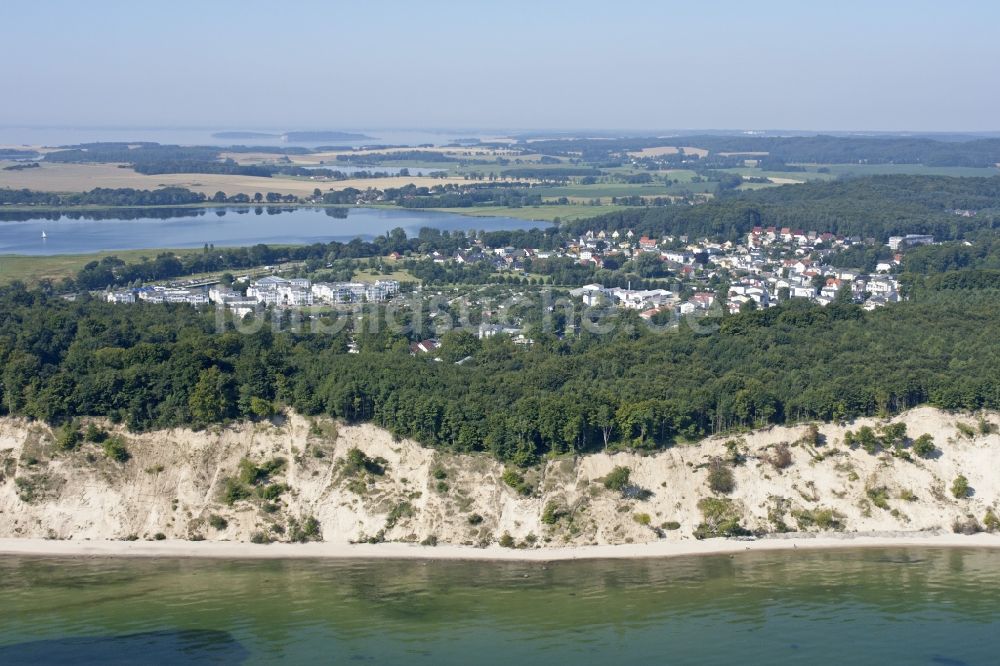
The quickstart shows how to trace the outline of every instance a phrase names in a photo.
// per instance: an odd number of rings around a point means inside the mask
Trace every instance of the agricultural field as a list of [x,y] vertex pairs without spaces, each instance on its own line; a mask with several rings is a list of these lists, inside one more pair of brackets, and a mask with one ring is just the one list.
[[[836,178],[836,175],[811,171],[800,172],[796,171],[778,171],[764,170],[753,167],[741,167],[739,168],[724,169],[718,170],[724,173],[738,174],[746,178],[758,178],[762,177],[770,179],[772,181],[771,185],[780,184],[792,184],[815,180],[832,180]],[[748,183],[744,185],[749,185],[752,183]]]
[[[629,155],[636,157],[656,157],[666,155],[672,155],[680,152],[680,147],[674,146],[658,146],[643,149],[643,150],[630,152]],[[710,153],[707,149],[689,146],[683,146],[684,153],[688,155],[696,155],[700,157],[705,157]]]
[[182,187],[211,196],[219,190],[231,196],[240,192],[251,196],[257,192],[275,192],[309,197],[317,186],[324,191],[345,189],[351,187],[363,190],[369,188],[397,188],[410,183],[427,187],[447,183],[468,183],[464,178],[397,177],[358,179],[335,181],[314,181],[307,178],[250,176],[230,174],[202,174],[180,173],[147,175],[138,173],[132,169],[113,164],[67,163],[43,164],[40,168],[21,171],[0,171],[0,188],[23,189],[52,192],[83,192],[98,188],[130,188],[151,190],[166,187]]

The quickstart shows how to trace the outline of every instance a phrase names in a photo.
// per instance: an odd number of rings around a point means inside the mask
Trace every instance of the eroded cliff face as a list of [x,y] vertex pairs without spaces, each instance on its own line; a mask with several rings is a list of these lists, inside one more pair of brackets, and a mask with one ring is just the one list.
[[[122,463],[106,455],[101,445],[83,442],[74,451],[59,450],[56,433],[44,425],[16,419],[0,419],[0,536],[84,540],[107,540],[168,538],[243,541],[284,541],[318,536],[328,541],[378,540],[483,545],[503,539],[503,544],[538,547],[692,539],[696,530],[733,527],[762,532],[840,530],[851,532],[950,531],[955,522],[986,524],[989,512],[1000,513],[1000,435],[980,432],[976,418],[921,407],[892,420],[906,424],[909,439],[930,433],[939,451],[929,458],[869,452],[844,445],[845,430],[882,424],[873,420],[819,427],[819,446],[807,442],[807,427],[784,427],[675,447],[653,455],[622,453],[559,458],[504,480],[504,466],[485,455],[451,455],[424,448],[369,425],[349,426],[292,415],[280,424],[246,424],[198,432],[179,430],[132,434],[109,427],[111,435],[122,438],[130,458]],[[706,481],[715,458],[732,473],[735,486],[731,493],[713,493]],[[603,482],[616,466],[629,469],[628,491],[608,490]],[[968,496],[956,499],[951,488],[958,475],[968,478]],[[789,444],[790,464],[782,469],[777,452],[781,443]],[[963,434],[958,427],[968,424],[975,432]]]

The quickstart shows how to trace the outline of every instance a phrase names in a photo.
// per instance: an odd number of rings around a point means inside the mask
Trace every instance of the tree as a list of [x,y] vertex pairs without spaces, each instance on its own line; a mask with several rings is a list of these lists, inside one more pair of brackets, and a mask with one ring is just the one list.
[[610,402],[596,398],[589,401],[591,408],[588,420],[598,428],[601,434],[603,442],[603,448],[606,450],[615,430],[616,422],[614,406]]
[[200,372],[199,378],[190,395],[188,403],[192,416],[198,424],[204,425],[220,421],[231,417],[234,405],[233,391],[231,379],[222,373],[216,365]]
[[469,331],[460,329],[456,329],[445,333],[441,338],[441,347],[438,352],[443,361],[455,363],[467,357],[474,356],[480,349],[480,342],[476,335]]
[[820,291],[824,287],[826,283],[827,277],[818,273],[811,278],[811,285],[816,292]]
[[616,415],[619,429],[623,437],[628,438],[628,442],[635,447],[644,447],[652,443],[649,438],[655,431],[658,419],[656,400],[646,400],[646,401],[626,403],[620,406]]
[[252,415],[258,419],[266,419],[272,417],[275,413],[274,405],[269,401],[259,397],[255,396],[250,399],[250,411]]
[[38,374],[41,365],[38,356],[17,349],[7,358],[2,371],[3,399],[7,411],[13,414],[21,413],[37,386]]
[[898,452],[902,450],[907,440],[906,433],[906,424],[902,422],[887,424],[882,427],[881,437],[880,437],[883,448],[891,448]]
[[68,423],[59,430],[57,435],[56,442],[58,448],[64,451],[70,451],[76,449],[82,439],[80,432],[76,425],[72,423]]

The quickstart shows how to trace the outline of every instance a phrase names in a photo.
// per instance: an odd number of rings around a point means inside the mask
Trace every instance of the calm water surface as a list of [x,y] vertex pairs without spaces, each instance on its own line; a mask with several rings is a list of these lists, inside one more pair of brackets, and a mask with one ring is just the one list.
[[475,217],[421,210],[354,208],[286,208],[265,206],[209,209],[175,209],[158,213],[173,215],[164,219],[141,217],[133,219],[115,219],[121,212],[104,212],[43,215],[34,213],[0,213],[0,254],[47,255],[88,253],[109,250],[156,248],[196,248],[208,243],[218,246],[247,246],[257,244],[308,244],[317,242],[346,241],[359,237],[369,239],[401,226],[411,237],[424,227],[453,231],[527,229],[547,226],[546,222],[528,221],[507,217]]
[[[460,138],[474,137],[486,139],[497,134],[463,130],[447,131],[392,129],[318,128],[362,134],[371,138],[365,139],[307,142],[284,142],[278,136],[237,139],[213,137],[213,133],[247,128],[219,127],[215,128],[113,127],[32,127],[0,126],[0,144],[15,145],[38,145],[55,146],[94,142],[121,142],[142,141],[183,145],[206,145],[293,146],[314,147],[322,145],[359,146],[375,144],[398,145],[445,144]],[[249,128],[262,133],[280,135],[285,131],[305,128]]]
[[77,663],[275,663],[452,664],[942,664],[1000,664],[1000,553],[979,550],[891,549],[763,554],[624,562],[529,564],[413,562],[243,562],[13,558],[0,559],[0,663],[44,663],[64,659]]

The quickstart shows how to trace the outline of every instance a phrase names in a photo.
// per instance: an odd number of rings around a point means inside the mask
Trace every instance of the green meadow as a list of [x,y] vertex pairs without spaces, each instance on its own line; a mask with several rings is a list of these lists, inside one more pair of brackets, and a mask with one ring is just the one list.
[[68,277],[72,277],[89,262],[98,261],[107,256],[114,256],[128,262],[140,261],[144,257],[153,258],[163,252],[191,252],[196,250],[142,249],[136,250],[123,250],[84,254],[38,256],[30,255],[0,255],[0,284],[8,284],[18,279],[28,284],[35,284],[44,279],[56,281]]
[[572,220],[592,217],[625,209],[629,207],[606,205],[598,206],[572,205],[557,205],[527,206],[519,208],[510,208],[499,206],[469,207],[461,208],[438,208],[434,210],[476,217],[503,216],[526,220],[536,220],[542,222],[550,222],[558,218],[564,220]]

